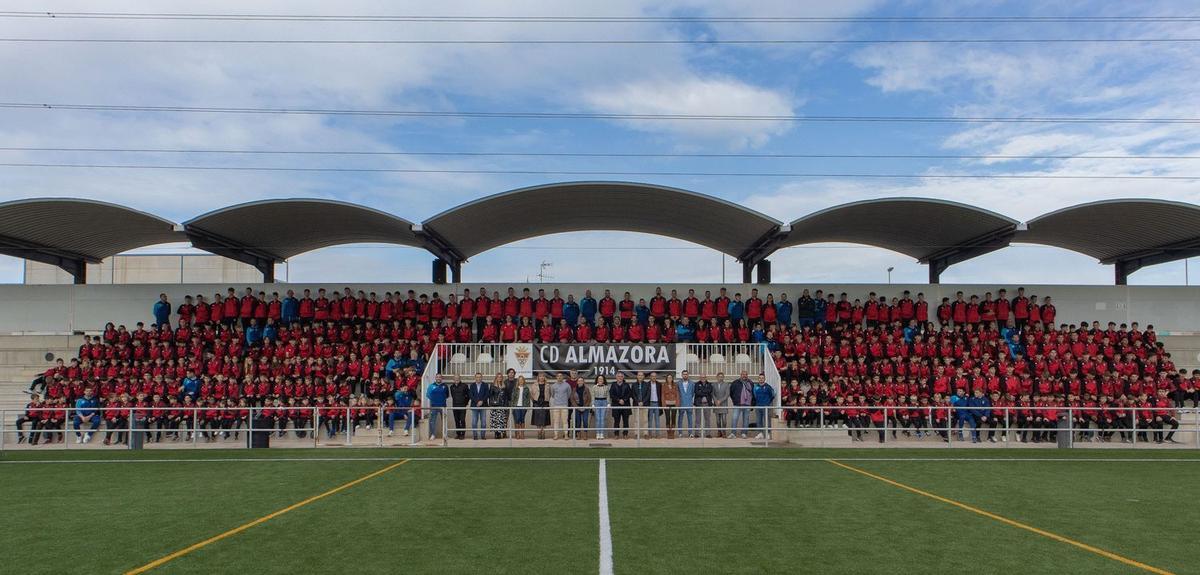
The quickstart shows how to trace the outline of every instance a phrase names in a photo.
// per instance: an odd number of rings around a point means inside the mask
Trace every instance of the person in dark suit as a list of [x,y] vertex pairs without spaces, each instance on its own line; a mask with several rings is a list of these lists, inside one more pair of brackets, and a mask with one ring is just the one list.
[[467,410],[470,404],[470,385],[462,381],[461,376],[457,376],[455,382],[450,386],[449,393],[450,393],[456,438],[461,439],[465,439],[466,417]]
[[742,438],[748,437],[748,433],[750,414],[750,409],[753,405],[754,395],[754,382],[748,377],[748,372],[743,370],[738,378],[730,384],[730,398],[732,405],[731,437],[740,433]]
[[661,383],[656,379],[645,379],[644,374],[639,373],[637,382],[635,386],[637,404],[646,414],[641,421],[645,421],[645,427],[648,437],[658,437],[661,427]]
[[628,439],[629,431],[629,420],[631,407],[634,403],[636,394],[631,385],[625,381],[624,373],[618,373],[610,391],[610,396],[614,426],[613,439],[623,437]]
[[713,405],[713,384],[707,380],[707,377],[701,376],[695,387],[694,404],[697,409],[697,419],[700,421],[699,426],[703,429],[704,437],[711,437],[711,430],[713,427],[713,411],[711,408]]
[[486,439],[486,431],[487,423],[486,418],[487,408],[491,390],[489,384],[483,381],[481,373],[475,372],[475,381],[471,384],[469,390],[471,413],[471,426],[473,440]]

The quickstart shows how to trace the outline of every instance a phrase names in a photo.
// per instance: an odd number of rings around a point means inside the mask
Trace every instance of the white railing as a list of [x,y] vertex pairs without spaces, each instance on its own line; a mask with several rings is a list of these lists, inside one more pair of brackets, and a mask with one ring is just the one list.
[[[780,396],[780,378],[765,345],[754,343],[720,344],[681,343],[676,345],[676,377],[685,369],[696,379],[702,377],[711,379],[722,373],[728,382],[736,379],[743,370],[756,379],[760,373],[765,375],[775,391],[776,402]],[[437,344],[422,376],[422,395],[427,386],[440,373],[448,384],[460,376],[466,381],[472,381],[475,373],[480,373],[488,383],[498,374],[504,374],[510,366],[519,373],[530,371],[528,366],[521,366],[510,362],[509,345],[532,345],[528,343],[500,344],[480,343]]]
[[846,442],[873,440],[877,443],[908,445],[931,438],[949,447],[992,441],[1009,444],[1058,443],[1070,447],[1123,443],[1135,447],[1155,443],[1200,450],[1200,408],[1055,408],[1060,416],[1049,420],[1023,407],[958,408],[942,406],[909,407],[832,405],[818,406],[692,406],[604,405],[555,407],[471,406],[428,407],[354,406],[281,408],[287,413],[278,415],[271,407],[237,408],[102,408],[94,411],[100,422],[75,421],[76,409],[0,410],[0,450],[36,445],[70,449],[83,443],[139,447],[250,447],[249,438],[257,433],[279,438],[286,447],[352,446],[459,445],[495,438],[514,446],[577,444],[603,441],[626,446],[689,444],[729,446],[760,445],[794,439],[821,446],[846,446]]

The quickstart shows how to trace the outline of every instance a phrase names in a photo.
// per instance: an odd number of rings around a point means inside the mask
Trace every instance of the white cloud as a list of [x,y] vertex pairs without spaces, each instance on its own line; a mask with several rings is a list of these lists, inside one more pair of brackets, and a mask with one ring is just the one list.
[[[786,95],[729,78],[664,77],[647,80],[639,80],[586,94],[586,102],[603,113],[624,114],[665,114],[733,116],[788,116],[794,114],[794,105]],[[714,120],[709,121],[621,120],[625,124],[644,132],[674,134],[692,139],[727,142],[735,149],[763,146],[771,136],[785,133],[792,126],[790,121],[748,121]]]

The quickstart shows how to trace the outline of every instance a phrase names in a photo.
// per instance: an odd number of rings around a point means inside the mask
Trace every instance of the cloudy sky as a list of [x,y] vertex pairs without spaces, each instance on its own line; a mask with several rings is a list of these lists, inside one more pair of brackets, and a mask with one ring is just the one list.
[[[0,42],[0,99],[8,103],[313,109],[767,116],[1200,117],[1200,43],[827,44],[173,44]],[[554,174],[463,174],[444,171],[735,172],[825,173],[1192,176],[1200,174],[1198,159],[1080,159],[1073,156],[1200,156],[1200,132],[1189,124],[937,123],[558,119],[235,114],[0,108],[0,163],[404,169],[428,172],[402,173],[77,168],[0,166],[0,201],[39,196],[83,197],[121,203],[181,222],[222,205],[275,197],[317,197],[359,202],[417,222],[459,203],[513,188],[581,178]],[[97,38],[341,40],[616,40],[1200,38],[1200,23],[1135,21],[1127,17],[1185,15],[1174,2],[883,2],[856,0],[818,4],[767,0],[558,2],[525,0],[496,2],[205,2],[203,13],[340,15],[692,17],[710,20],[610,22],[373,22],[26,18],[0,16],[0,38]],[[1023,220],[1066,206],[1105,198],[1144,197],[1200,202],[1198,179],[1099,180],[1053,179],[823,178],[598,175],[586,179],[629,179],[673,186],[726,198],[785,221],[847,201],[901,195],[948,199],[980,206]],[[731,258],[685,242],[632,233],[575,233],[529,239],[476,256],[464,268],[465,281],[525,280],[546,260],[556,281],[720,281],[723,263],[732,282],[740,275]],[[773,256],[775,282],[884,281],[891,265],[895,282],[924,282],[927,270],[904,255],[862,246],[820,245],[783,250]],[[1080,254],[1048,247],[1016,246],[953,267],[942,276],[944,282],[1112,283],[1112,269]],[[322,250],[292,258],[289,280],[428,281],[430,255],[414,248],[355,245]],[[1071,159],[850,159],[667,157],[533,157],[429,155],[330,155],[31,151],[64,148],[186,150],[677,154],[1040,155]],[[880,22],[720,22],[720,17],[991,17],[1124,16],[1102,22]],[[194,3],[108,1],[104,12],[197,12]],[[1178,262],[1140,270],[1130,283],[1183,284],[1185,264]],[[7,11],[94,11],[95,2],[6,1]],[[21,282],[20,260],[0,257],[0,282]]]

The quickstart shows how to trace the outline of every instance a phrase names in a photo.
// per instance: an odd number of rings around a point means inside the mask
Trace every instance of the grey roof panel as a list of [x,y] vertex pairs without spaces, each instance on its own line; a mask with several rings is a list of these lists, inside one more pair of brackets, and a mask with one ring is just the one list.
[[0,203],[0,239],[7,247],[4,252],[14,256],[36,259],[29,254],[41,248],[43,252],[68,257],[77,257],[93,262],[136,248],[159,244],[186,241],[186,237],[175,231],[175,224],[162,218],[122,206],[93,200],[69,198],[36,198]]
[[[1142,254],[1167,251],[1189,246],[1193,249],[1200,246],[1200,206],[1181,202],[1149,199],[1115,199],[1094,202],[1068,207],[1034,218],[1027,223],[1028,230],[1018,234],[1014,241],[1054,246],[1089,255],[1104,263],[1112,263],[1118,260],[1135,259]],[[1166,261],[1187,257],[1187,251],[1177,249],[1178,257],[1173,259],[1168,253],[1158,261]]]
[[780,222],[754,211],[725,200],[685,190],[656,185],[626,182],[567,182],[523,188],[501,193],[470,202],[438,214],[422,223],[426,230],[433,232],[467,258],[511,242],[554,233],[597,230],[627,231],[654,234],[690,241],[737,257],[763,237],[777,229]]
[[839,205],[804,216],[792,222],[790,234],[781,242],[781,246],[793,246],[811,243],[842,242],[874,246],[898,252],[924,261],[940,253],[968,247],[975,241],[993,235],[1002,235],[1016,228],[1017,220],[983,209],[951,201],[925,198],[896,197],[868,200]]
[[411,229],[412,222],[382,211],[351,203],[322,199],[273,199],[245,203],[209,212],[184,223],[189,235],[219,237],[230,247],[247,250],[269,255],[270,259],[283,260],[302,253],[325,247],[353,243],[386,243],[421,247],[421,241]]

